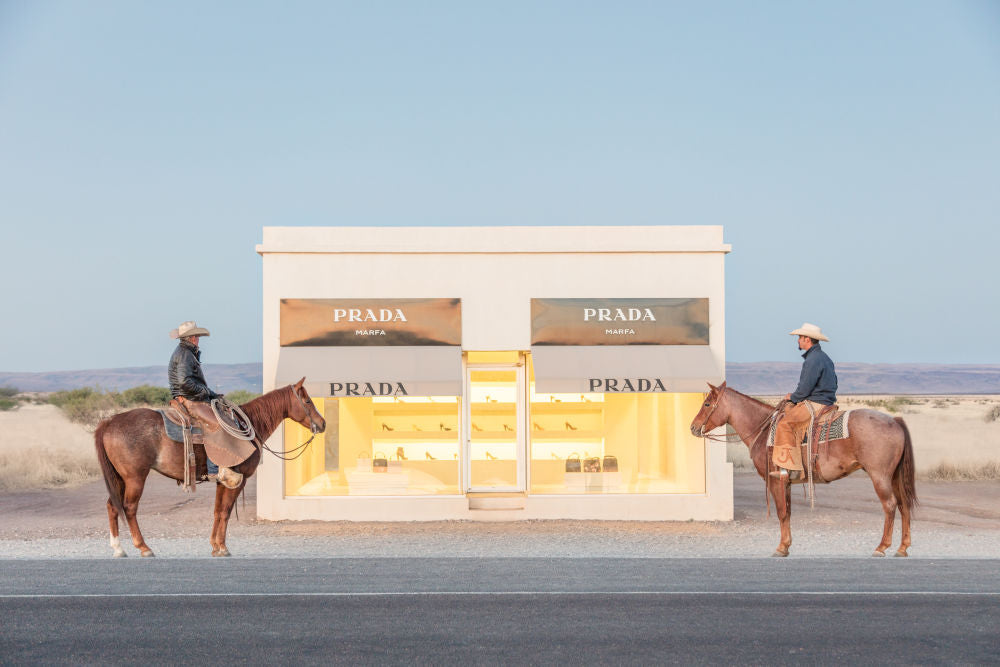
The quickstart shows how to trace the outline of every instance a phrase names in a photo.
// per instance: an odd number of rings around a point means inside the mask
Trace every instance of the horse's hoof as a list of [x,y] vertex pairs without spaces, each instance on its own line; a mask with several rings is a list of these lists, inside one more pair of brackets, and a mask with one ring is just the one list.
[[122,550],[114,551],[113,558],[124,558],[128,557],[126,552]]
[[219,550],[213,551],[212,556],[215,557],[230,557],[231,555],[228,549],[221,549]]
[[872,557],[879,558],[885,557],[885,553],[877,550],[872,553]]
[[908,553],[904,550],[899,550],[893,555],[896,557],[908,557]]
[[148,558],[155,557],[155,553],[151,550],[146,550],[141,553],[142,558]]
[[788,552],[786,551],[782,552],[781,550],[777,550],[770,556],[772,557],[779,558],[777,557],[783,558],[788,556]]

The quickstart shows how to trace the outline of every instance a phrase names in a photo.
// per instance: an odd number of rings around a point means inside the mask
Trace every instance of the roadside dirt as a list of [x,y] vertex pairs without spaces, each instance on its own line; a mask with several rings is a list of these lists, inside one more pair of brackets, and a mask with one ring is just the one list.
[[[461,555],[577,555],[717,557],[728,555],[767,555],[777,540],[777,520],[765,514],[762,481],[752,473],[735,475],[735,513],[734,522],[669,522],[577,521],[373,523],[257,520],[253,484],[230,524],[229,543],[238,554],[263,556],[296,555],[353,555],[418,556],[457,552]],[[65,489],[0,494],[0,558],[57,557],[61,550],[69,556],[108,556],[106,494],[101,481]],[[927,482],[917,483],[921,504],[914,520],[914,555],[940,557],[1000,557],[1000,482]],[[793,549],[804,555],[869,555],[881,534],[882,509],[866,476],[857,474],[828,486],[818,486],[816,509],[810,510],[800,488],[793,489]],[[214,488],[202,484],[194,495],[186,494],[172,481],[152,474],[142,499],[139,517],[146,539],[158,552],[165,542],[176,554],[204,556],[212,520]],[[128,543],[127,530],[123,530],[123,543]]]

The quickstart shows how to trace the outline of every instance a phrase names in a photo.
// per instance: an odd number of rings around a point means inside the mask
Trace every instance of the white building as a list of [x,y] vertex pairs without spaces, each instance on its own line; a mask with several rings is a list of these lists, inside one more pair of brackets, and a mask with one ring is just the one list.
[[[731,247],[723,242],[722,227],[657,227],[349,228],[265,228],[258,252],[263,258],[263,363],[265,392],[302,378],[328,426],[299,459],[284,462],[265,455],[257,474],[258,516],[268,519],[392,520],[561,518],[659,520],[729,520],[733,511],[732,467],[725,459],[725,446],[690,435],[689,425],[702,403],[706,382],[721,383],[725,365],[724,257]],[[308,432],[287,420],[268,444],[289,449],[308,439]]]

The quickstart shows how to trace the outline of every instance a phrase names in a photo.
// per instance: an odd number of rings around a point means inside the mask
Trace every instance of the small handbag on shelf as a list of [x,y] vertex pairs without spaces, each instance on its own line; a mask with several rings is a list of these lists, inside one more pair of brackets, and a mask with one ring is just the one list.
[[601,472],[601,462],[600,458],[596,457],[589,457],[583,460],[583,472]]
[[578,453],[572,453],[565,459],[565,472],[570,473],[577,473],[581,472],[581,460]]
[[617,457],[613,455],[605,455],[603,458],[603,472],[618,472],[619,469]]
[[356,465],[357,471],[366,472],[372,472],[372,459],[369,453],[365,452],[362,452],[358,454]]
[[372,460],[372,471],[376,473],[384,473],[388,472],[388,460],[383,452],[375,453],[375,456]]

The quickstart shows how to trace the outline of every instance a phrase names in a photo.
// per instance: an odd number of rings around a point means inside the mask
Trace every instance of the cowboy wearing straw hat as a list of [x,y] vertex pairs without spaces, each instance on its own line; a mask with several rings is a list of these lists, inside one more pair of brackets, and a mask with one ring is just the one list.
[[[172,355],[168,367],[168,376],[172,398],[182,397],[190,401],[207,402],[223,396],[209,389],[201,365],[199,343],[200,337],[210,336],[209,330],[197,326],[194,321],[186,321],[170,332],[170,338],[179,339],[179,343]],[[227,468],[220,468],[208,458],[207,463],[209,479],[216,478],[223,482],[239,474]]]
[[804,359],[798,386],[794,392],[783,397],[792,404],[785,409],[776,427],[773,460],[778,470],[769,474],[775,477],[787,476],[791,480],[799,478],[803,472],[800,446],[813,414],[836,402],[837,378],[833,362],[821,348],[819,341],[829,341],[818,326],[810,323],[805,323],[799,328],[791,331],[790,335],[798,336],[798,346]]

